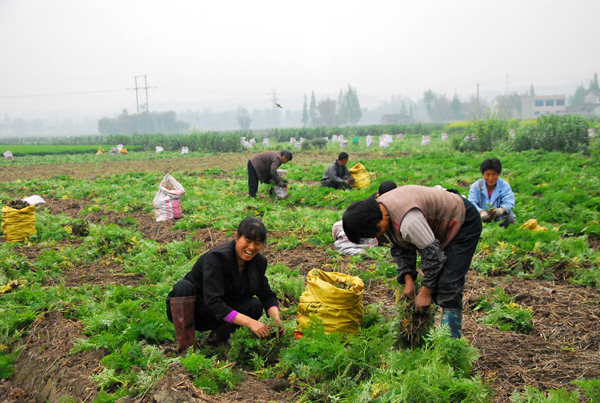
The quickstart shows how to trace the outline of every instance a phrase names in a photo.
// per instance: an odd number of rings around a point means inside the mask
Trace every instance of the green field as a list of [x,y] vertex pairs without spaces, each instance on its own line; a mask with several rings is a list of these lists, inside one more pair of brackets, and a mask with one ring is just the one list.
[[[193,394],[194,388],[227,401],[251,378],[257,382],[284,381],[283,393],[269,397],[273,401],[366,402],[485,402],[514,400],[519,402],[596,401],[600,381],[598,321],[600,294],[600,146],[596,138],[585,152],[565,153],[534,150],[515,152],[504,146],[488,152],[457,152],[451,142],[432,134],[429,146],[421,146],[421,135],[408,135],[385,148],[367,147],[364,137],[344,150],[350,154],[350,166],[360,161],[371,173],[371,186],[362,190],[340,191],[318,187],[321,175],[340,150],[339,143],[330,143],[322,150],[295,150],[287,143],[273,144],[269,149],[292,149],[295,158],[288,164],[289,198],[278,201],[268,196],[268,185],[260,185],[258,200],[247,197],[246,161],[251,153],[161,153],[141,152],[126,156],[93,155],[98,146],[89,146],[90,155],[52,156],[29,156],[2,163],[1,169],[31,169],[69,163],[69,173],[20,181],[16,170],[14,180],[0,183],[0,199],[4,203],[36,193],[48,201],[36,208],[36,233],[25,243],[0,242],[0,287],[6,287],[0,298],[0,377],[19,382],[27,365],[38,368],[29,376],[40,381],[48,374],[59,387],[68,374],[59,372],[45,359],[54,346],[69,345],[65,353],[57,357],[63,367],[80,365],[80,387],[55,389],[48,401],[75,401],[89,397],[89,401],[111,402],[127,396],[137,399],[155,395],[167,386]],[[503,165],[502,175],[511,185],[517,197],[517,225],[504,230],[496,224],[486,224],[466,284],[464,339],[452,340],[439,327],[415,350],[398,345],[401,315],[395,307],[396,270],[387,248],[372,248],[362,256],[350,257],[335,252],[331,230],[349,203],[369,197],[383,180],[393,180],[400,185],[443,186],[467,195],[471,183],[480,178],[479,164],[487,157],[498,157]],[[164,312],[166,296],[173,284],[184,276],[203,252],[230,239],[240,220],[249,215],[260,217],[270,233],[265,253],[269,260],[268,277],[282,304],[287,332],[282,339],[263,341],[253,338],[247,328],[234,333],[231,349],[202,346],[181,357],[173,355],[174,331]],[[359,334],[325,334],[317,322],[302,340],[293,339],[298,300],[305,287],[305,275],[312,267],[359,276],[365,283],[365,318]],[[161,160],[177,162],[178,170],[170,172],[184,187],[183,218],[174,223],[154,223],[152,200],[164,173],[155,167]],[[121,172],[84,180],[86,165],[110,162],[110,157],[147,164],[132,171],[129,165],[122,165]],[[74,323],[82,329],[54,340],[50,318],[58,323]],[[199,169],[190,163],[198,158],[216,164],[226,158],[228,167]],[[518,228],[532,218],[548,230],[539,232]],[[550,375],[538,357],[557,362]],[[554,315],[567,304],[573,311],[566,316]],[[555,290],[548,300],[539,288]],[[73,230],[88,224],[88,235]],[[528,376],[513,378],[516,367]]]

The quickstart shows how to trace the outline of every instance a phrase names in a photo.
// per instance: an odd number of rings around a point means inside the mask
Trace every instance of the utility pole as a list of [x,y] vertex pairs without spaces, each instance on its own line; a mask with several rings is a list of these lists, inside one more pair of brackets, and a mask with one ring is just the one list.
[[[144,89],[145,90],[146,102],[146,132],[150,131],[149,130],[148,123],[149,108],[148,99],[148,95],[147,76],[145,75],[143,76],[135,76],[135,82],[136,100],[137,114],[138,132],[138,134],[140,130],[140,126],[139,115],[140,115],[139,104],[138,90]],[[144,86],[142,87],[138,87],[138,78],[142,79],[140,78],[144,76]]]

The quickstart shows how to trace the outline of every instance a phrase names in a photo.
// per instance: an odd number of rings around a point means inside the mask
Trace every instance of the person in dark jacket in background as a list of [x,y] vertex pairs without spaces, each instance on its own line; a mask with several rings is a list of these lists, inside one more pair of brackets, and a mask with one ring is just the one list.
[[392,190],[397,188],[397,184],[394,181],[388,180],[381,182],[380,186],[379,184],[378,192],[374,193],[369,197],[376,199],[380,196]]
[[[449,326],[452,337],[460,339],[462,331],[462,301],[465,278],[468,271],[482,231],[482,223],[476,208],[466,199],[462,197],[456,191],[410,185],[391,190],[376,199],[370,198],[352,203],[343,214],[343,229],[350,241],[359,242],[361,238],[371,238],[386,234],[392,244],[391,253],[397,265],[398,281],[404,285],[404,298],[415,299],[415,311],[425,311],[433,302],[442,307],[442,324]],[[417,251],[421,258],[421,269],[424,274],[418,294],[415,282],[417,278]]]
[[269,183],[272,181],[278,185],[286,185],[287,183],[286,179],[281,179],[277,173],[277,169],[283,164],[292,160],[293,156],[290,151],[285,150],[283,151],[265,151],[255,155],[249,160],[247,165],[248,173],[248,178],[249,196],[255,198],[258,188],[258,182],[265,183]]
[[183,279],[176,283],[167,298],[167,317],[174,324],[179,353],[183,353],[193,344],[196,330],[201,331],[211,330],[206,340],[209,345],[222,345],[227,343],[231,333],[241,326],[246,326],[261,339],[267,338],[271,330],[259,320],[264,309],[266,314],[280,324],[279,333],[283,335],[283,325],[280,318],[277,296],[271,289],[265,273],[267,266],[267,259],[259,253],[267,237],[267,232],[263,223],[258,218],[246,217],[239,225],[233,241],[212,249],[201,256]]
[[349,156],[346,152],[342,152],[338,155],[338,159],[329,165],[321,179],[321,186],[337,189],[344,188],[351,188],[354,179],[346,166],[349,160]]

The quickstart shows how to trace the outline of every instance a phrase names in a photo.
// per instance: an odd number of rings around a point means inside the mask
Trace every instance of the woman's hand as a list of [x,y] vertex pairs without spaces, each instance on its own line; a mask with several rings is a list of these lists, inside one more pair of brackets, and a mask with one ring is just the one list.
[[405,285],[403,293],[403,298],[411,300],[413,300],[417,294],[417,291],[416,286],[413,279],[411,275],[406,275],[405,278]]
[[283,336],[284,332],[284,328],[283,323],[280,317],[280,312],[278,307],[276,306],[272,306],[267,312],[267,314],[277,322],[279,336]]
[[252,324],[249,327],[252,332],[260,339],[263,339],[268,338],[269,334],[269,329],[264,323],[254,320]]
[[278,327],[278,334],[280,337],[284,335],[284,326],[280,318],[279,319],[279,315],[277,315],[277,316],[275,319],[277,323]]

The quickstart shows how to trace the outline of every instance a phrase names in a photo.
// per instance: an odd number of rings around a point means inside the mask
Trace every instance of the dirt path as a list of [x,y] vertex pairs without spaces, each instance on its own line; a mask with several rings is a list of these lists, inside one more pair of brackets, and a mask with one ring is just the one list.
[[[0,166],[0,182],[9,182],[17,180],[46,179],[61,175],[66,175],[75,179],[84,179],[91,180],[129,172],[152,172],[169,173],[187,171],[195,171],[209,169],[221,169],[225,170],[238,169],[246,166],[248,159],[252,157],[253,153],[246,152],[242,153],[235,153],[219,154],[210,156],[144,160],[126,160],[124,155],[123,160],[114,161],[44,165],[10,166]],[[294,154],[293,162],[300,165],[307,165],[311,163],[330,163],[338,156],[334,152],[303,152]],[[377,158],[377,153],[358,153],[353,155],[353,159],[366,159]]]

